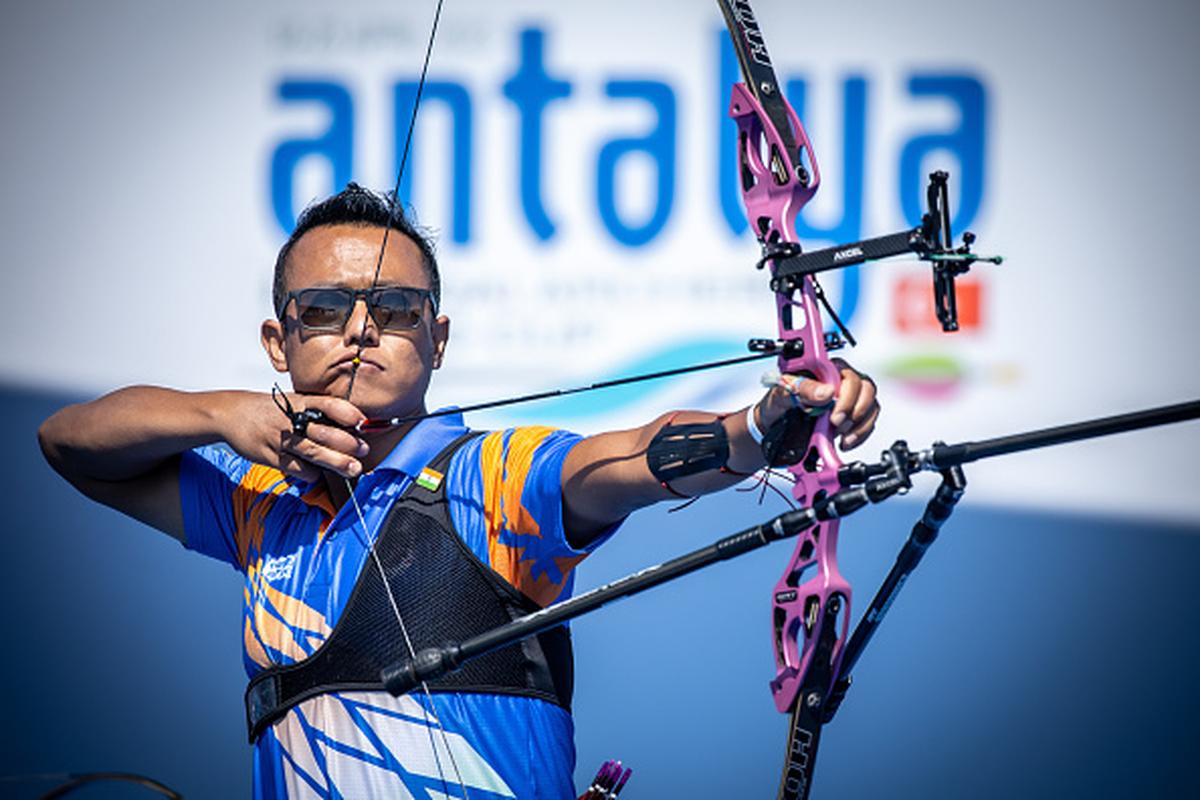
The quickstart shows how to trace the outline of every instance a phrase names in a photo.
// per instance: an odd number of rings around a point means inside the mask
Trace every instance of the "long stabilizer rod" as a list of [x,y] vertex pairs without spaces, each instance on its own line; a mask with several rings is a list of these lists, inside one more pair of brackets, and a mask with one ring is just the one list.
[[920,454],[920,468],[936,471],[986,458],[1169,424],[1200,418],[1200,400],[1172,405],[983,440],[950,445],[938,444]]

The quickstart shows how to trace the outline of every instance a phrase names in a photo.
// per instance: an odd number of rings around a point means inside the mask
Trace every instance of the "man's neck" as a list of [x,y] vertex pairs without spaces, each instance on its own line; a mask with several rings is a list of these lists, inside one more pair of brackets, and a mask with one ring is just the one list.
[[[361,459],[364,474],[373,471],[400,443],[417,424],[415,421],[375,434],[364,434],[362,438],[367,442],[370,449],[367,455]],[[322,473],[334,508],[339,509],[349,500],[351,491],[357,483],[357,479],[348,479],[336,473],[327,470]]]
[[366,441],[370,449],[367,455],[361,459],[364,474],[373,470],[383,461],[418,424],[414,421],[375,434],[362,434],[362,438]]

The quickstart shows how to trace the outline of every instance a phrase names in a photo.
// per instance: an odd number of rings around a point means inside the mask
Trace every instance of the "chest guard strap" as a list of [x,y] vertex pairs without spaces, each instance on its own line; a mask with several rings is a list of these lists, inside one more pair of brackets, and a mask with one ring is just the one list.
[[[375,547],[416,651],[471,637],[542,608],[480,561],[457,534],[449,515],[444,480],[431,489],[414,481],[393,504],[376,539]],[[295,664],[270,668],[253,677],[246,691],[245,701],[250,742],[254,743],[265,729],[299,703],[318,694],[345,691],[385,691],[379,675],[385,666],[410,657],[379,572],[367,557],[347,604],[329,637],[311,656]],[[468,663],[458,671],[428,684],[432,692],[464,692],[527,696],[551,702],[569,710],[573,689],[573,664],[569,631],[561,626]],[[435,457],[428,468],[444,475],[454,453],[477,433],[463,435]]]

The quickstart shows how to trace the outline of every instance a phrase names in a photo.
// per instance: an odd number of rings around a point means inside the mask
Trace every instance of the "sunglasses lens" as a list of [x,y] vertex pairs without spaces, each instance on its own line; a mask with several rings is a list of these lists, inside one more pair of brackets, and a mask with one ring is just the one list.
[[424,297],[421,292],[405,288],[386,288],[375,291],[372,303],[372,312],[376,322],[382,329],[412,329],[419,325],[423,308]]
[[305,328],[316,330],[340,330],[348,317],[352,298],[347,292],[336,290],[314,289],[300,292],[297,296],[297,317]]
[[427,292],[417,289],[401,287],[387,287],[368,292],[337,288],[316,288],[299,291],[296,295],[297,316],[304,329],[316,331],[340,331],[346,323],[359,296],[368,295],[372,319],[379,328],[389,330],[409,330],[419,326]]

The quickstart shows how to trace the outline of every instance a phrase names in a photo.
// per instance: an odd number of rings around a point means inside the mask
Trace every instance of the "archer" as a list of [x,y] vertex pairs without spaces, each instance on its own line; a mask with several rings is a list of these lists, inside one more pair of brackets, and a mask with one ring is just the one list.
[[629,513],[664,500],[704,495],[733,485],[766,465],[762,443],[795,438],[807,417],[794,409],[829,407],[844,450],[857,446],[872,432],[879,411],[874,383],[841,362],[841,389],[801,376],[785,376],[752,406],[725,415],[686,410],[667,413],[640,427],[586,437],[541,426],[472,433],[457,413],[426,417],[425,392],[447,353],[451,320],[440,312],[440,279],[432,244],[385,198],[354,185],[305,211],[277,257],[273,288],[275,317],[262,322],[260,341],[274,369],[289,376],[294,391],[283,397],[244,391],[185,392],[137,385],[58,411],[41,426],[39,438],[49,463],[79,491],[179,540],[188,549],[226,561],[245,576],[244,657],[252,683],[247,699],[254,758],[255,796],[404,796],[436,790],[466,797],[574,798],[571,641],[563,626],[482,658],[410,695],[394,699],[378,685],[378,666],[426,646],[471,635],[571,595],[574,567],[613,534]]

